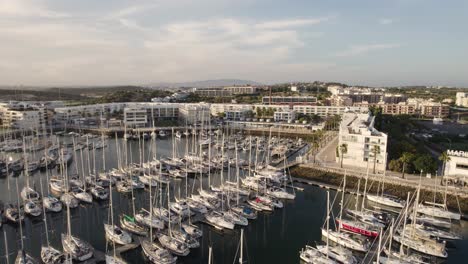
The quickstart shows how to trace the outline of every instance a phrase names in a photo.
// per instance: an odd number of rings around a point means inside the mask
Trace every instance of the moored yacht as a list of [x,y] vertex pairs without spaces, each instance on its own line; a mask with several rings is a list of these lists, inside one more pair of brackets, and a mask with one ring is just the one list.
[[177,260],[177,257],[173,256],[169,251],[149,240],[146,239],[141,241],[141,244],[142,250],[144,254],[150,261],[151,262],[157,264],[175,264]]
[[234,223],[229,220],[231,219],[226,218],[222,213],[215,211],[213,211],[204,216],[207,222],[208,223],[213,226],[217,229],[223,230],[224,229],[230,229],[230,230],[234,229]]
[[130,234],[122,229],[116,225],[114,225],[104,224],[105,234],[106,232],[106,237],[111,241],[116,243],[117,244],[124,245],[129,244],[132,242],[132,238]]
[[145,226],[154,228],[159,229],[163,229],[164,227],[164,221],[158,217],[157,217],[153,214],[152,216],[147,210],[143,209],[141,209],[135,216],[135,220],[141,224],[145,225]]
[[176,255],[181,256],[187,256],[190,252],[190,250],[188,246],[184,243],[178,240],[171,236],[164,234],[160,233],[159,235],[158,233],[158,239],[162,246],[163,246],[171,252]]
[[43,198],[43,206],[47,211],[52,212],[60,212],[62,209],[62,203],[55,197],[51,196],[47,196]]
[[399,208],[403,208],[405,204],[403,201],[395,197],[390,196],[386,195],[381,196],[377,195],[373,195],[367,194],[366,198],[370,201],[380,204],[385,205],[391,207]]
[[62,242],[63,248],[65,253],[69,255],[75,260],[80,261],[84,261],[89,259],[93,256],[94,250],[90,244],[78,238],[71,235],[63,234],[62,235]]

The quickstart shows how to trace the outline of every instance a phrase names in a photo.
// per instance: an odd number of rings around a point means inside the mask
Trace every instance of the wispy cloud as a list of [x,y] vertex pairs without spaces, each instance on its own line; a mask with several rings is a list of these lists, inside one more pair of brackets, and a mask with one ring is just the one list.
[[27,0],[0,0],[0,16],[5,17],[9,17],[22,18],[26,17],[45,18],[60,18],[67,17],[70,15],[65,13],[51,10],[47,9],[43,1],[39,0],[35,1]]
[[153,2],[149,2],[147,3],[146,3],[135,5],[126,6],[126,7],[112,11],[111,12],[104,16],[104,19],[118,19],[127,17],[141,13],[151,11],[155,8],[158,7],[158,3]]
[[339,57],[346,57],[355,56],[378,50],[383,50],[397,48],[401,47],[401,44],[395,43],[391,43],[387,44],[378,44],[358,45],[350,46],[348,49],[335,53],[334,56]]
[[256,28],[265,29],[280,29],[310,25],[314,25],[319,24],[323,22],[329,21],[332,17],[322,17],[320,18],[296,19],[277,20],[262,22],[255,25]]
[[384,18],[383,18],[379,20],[379,24],[384,25],[389,25],[394,23],[395,21],[394,19]]

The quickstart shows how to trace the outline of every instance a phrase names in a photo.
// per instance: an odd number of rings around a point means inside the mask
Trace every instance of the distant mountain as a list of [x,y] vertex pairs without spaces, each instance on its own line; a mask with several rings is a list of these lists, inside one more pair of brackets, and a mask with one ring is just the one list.
[[160,87],[176,88],[183,87],[217,87],[221,86],[244,85],[261,85],[263,84],[257,82],[248,80],[232,79],[217,79],[215,80],[207,80],[187,82],[165,82],[155,83],[147,85],[147,86],[155,88]]

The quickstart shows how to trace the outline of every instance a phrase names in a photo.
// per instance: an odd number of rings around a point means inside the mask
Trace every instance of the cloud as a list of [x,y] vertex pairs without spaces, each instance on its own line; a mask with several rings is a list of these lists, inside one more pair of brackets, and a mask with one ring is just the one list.
[[[267,23],[248,19],[204,19],[185,21],[142,27],[135,18],[122,18],[112,20],[96,20],[81,19],[70,21],[65,19],[59,23],[52,21],[42,21],[35,23],[24,21],[0,21],[0,31],[6,40],[0,52],[3,62],[0,77],[4,83],[16,83],[20,80],[27,80],[27,84],[96,84],[147,83],[155,81],[193,80],[218,77],[228,77],[243,78],[267,81],[273,79],[289,78],[292,71],[298,76],[312,70],[333,67],[330,63],[316,61],[309,63],[293,60],[294,51],[306,45],[301,38],[302,32],[293,26],[285,27],[285,20],[267,21],[270,25],[282,25],[281,27],[259,26]],[[131,29],[131,35],[123,28]],[[294,26],[299,23],[287,23]]]
[[0,16],[5,17],[23,18],[27,17],[46,18],[63,18],[70,16],[68,14],[47,9],[45,6],[44,1],[40,0],[0,0]]
[[149,2],[147,3],[135,5],[132,5],[119,9],[113,11],[104,16],[104,19],[117,19],[132,16],[141,13],[150,11],[155,8],[158,7],[158,3],[153,2]]
[[355,45],[350,47],[346,50],[339,52],[335,53],[334,56],[339,57],[348,57],[355,56],[367,53],[373,51],[389,49],[397,48],[401,47],[401,44],[394,43],[392,44],[379,44],[359,45]]
[[394,23],[395,21],[392,19],[387,18],[383,18],[379,20],[379,24],[384,25],[389,25]]
[[275,20],[271,21],[262,22],[255,25],[256,28],[263,29],[280,29],[310,25],[314,25],[322,23],[330,20],[330,17],[322,17],[322,18],[300,19]]

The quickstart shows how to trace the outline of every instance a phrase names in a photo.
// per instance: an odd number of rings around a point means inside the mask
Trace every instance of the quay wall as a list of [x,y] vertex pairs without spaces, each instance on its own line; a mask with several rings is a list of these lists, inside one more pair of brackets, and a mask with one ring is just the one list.
[[[342,183],[344,175],[338,172],[324,170],[315,168],[307,167],[299,165],[291,168],[291,176],[297,178],[302,178],[329,185],[334,186],[338,188]],[[395,196],[400,198],[406,200],[408,192],[415,192],[418,185],[388,183],[384,183],[384,193]],[[466,216],[468,213],[468,198],[465,196],[460,196],[452,194],[447,194],[447,207],[451,210],[457,212],[462,211],[460,212]],[[434,196],[437,203],[443,203],[444,197],[443,187],[439,187],[439,190],[435,196],[434,191],[435,190],[421,189],[420,194],[420,201],[434,202]],[[348,174],[346,178],[346,191],[356,192],[359,179],[359,177]],[[374,193],[381,192],[378,182],[374,179],[369,179],[367,185],[367,192]],[[365,179],[361,178],[360,189],[361,195],[363,192],[365,183]]]

